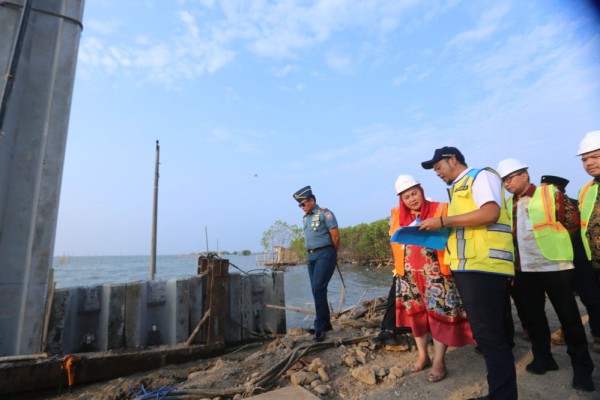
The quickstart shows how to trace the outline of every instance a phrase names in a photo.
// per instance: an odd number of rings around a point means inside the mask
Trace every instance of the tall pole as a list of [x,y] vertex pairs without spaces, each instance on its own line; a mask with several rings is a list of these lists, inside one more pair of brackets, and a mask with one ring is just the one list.
[[207,228],[205,225],[205,232],[206,246],[206,250],[207,256],[209,252],[209,248],[208,235]]
[[156,254],[157,232],[157,214],[158,192],[159,170],[159,157],[160,151],[159,142],[157,139],[156,144],[155,169],[154,180],[154,193],[153,204],[152,227],[151,249],[150,272],[150,280],[154,280],[156,269]]

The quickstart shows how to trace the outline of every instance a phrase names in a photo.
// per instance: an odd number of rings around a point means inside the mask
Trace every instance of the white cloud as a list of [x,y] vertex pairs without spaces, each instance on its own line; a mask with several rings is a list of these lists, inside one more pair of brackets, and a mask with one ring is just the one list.
[[[81,65],[85,68],[104,68],[107,73],[114,74],[119,67],[136,68],[136,76],[144,76],[148,79],[171,85],[178,81],[216,72],[235,59],[238,53],[249,51],[260,57],[279,59],[298,59],[304,52],[317,46],[327,46],[341,33],[356,30],[377,41],[394,32],[402,26],[402,20],[409,17],[408,12],[418,6],[423,7],[417,0],[405,0],[388,3],[375,1],[356,2],[352,0],[321,0],[308,2],[301,0],[292,0],[281,2],[234,0],[224,0],[220,2],[208,1],[179,1],[179,10],[174,11],[175,20],[170,21],[168,12],[164,17],[164,26],[160,30],[160,36],[156,36],[148,27],[135,25],[134,21],[120,23],[100,21],[90,22],[96,27],[91,36],[85,36],[83,40],[94,41],[100,40],[93,34],[113,35],[103,39],[103,47],[82,47]],[[343,56],[338,53],[329,52],[324,61],[333,70],[346,71],[354,62],[352,58],[360,59],[360,55]],[[291,72],[294,66],[288,64],[277,73],[283,76]],[[437,0],[431,0],[426,5],[432,7],[437,4]],[[122,40],[129,36],[134,38],[130,43]],[[96,58],[107,59],[102,63],[96,62]],[[123,33],[124,28],[134,34]],[[363,50],[377,47],[364,46]]]
[[455,47],[453,46],[460,47],[464,46],[487,39],[499,30],[502,26],[503,21],[510,11],[510,6],[507,2],[498,3],[492,8],[488,10],[484,10],[480,18],[476,23],[476,27],[461,33],[457,35],[448,42],[448,46]]
[[338,55],[332,53],[328,53],[325,57],[327,65],[331,68],[338,71],[346,71],[349,69],[351,62],[349,58]]

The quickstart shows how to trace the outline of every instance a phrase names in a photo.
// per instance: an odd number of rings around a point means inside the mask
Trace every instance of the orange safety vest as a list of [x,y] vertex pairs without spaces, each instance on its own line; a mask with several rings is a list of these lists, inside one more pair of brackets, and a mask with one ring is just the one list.
[[[394,258],[395,264],[394,275],[404,276],[405,262],[404,263],[405,253],[405,244],[390,242]],[[389,231],[390,237],[400,228],[400,223],[399,219],[400,207],[396,207],[391,210],[390,233]],[[440,270],[443,275],[451,275],[449,265],[444,263],[444,250],[436,250],[438,262],[439,262]],[[443,217],[447,215],[448,208],[447,207],[447,203],[439,203],[434,213],[433,217]]]

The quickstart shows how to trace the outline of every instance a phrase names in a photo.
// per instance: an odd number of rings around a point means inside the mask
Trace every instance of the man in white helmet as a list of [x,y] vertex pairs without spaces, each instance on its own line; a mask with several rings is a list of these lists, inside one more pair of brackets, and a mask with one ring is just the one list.
[[450,268],[466,310],[474,338],[483,354],[487,367],[488,395],[479,399],[516,400],[518,395],[514,357],[505,332],[505,318],[507,306],[509,278],[514,276],[512,236],[500,178],[495,171],[488,169],[469,168],[462,153],[455,147],[446,146],[435,150],[432,159],[421,163],[422,167],[434,171],[450,188],[450,202],[447,217],[426,219],[421,222],[419,229],[429,231],[447,227],[452,228],[446,248],[445,260],[449,260]]
[[588,351],[588,345],[577,304],[574,295],[573,252],[571,236],[578,233],[579,219],[576,209],[554,185],[544,185],[537,187],[531,182],[527,166],[518,159],[503,159],[498,165],[497,170],[501,177],[506,190],[513,194],[507,201],[511,222],[515,252],[516,287],[532,346],[533,361],[525,367],[527,372],[540,375],[559,369],[551,353],[551,335],[544,308],[546,294],[550,300],[563,327],[567,351],[571,358],[573,373],[572,387],[578,390],[593,391],[594,385],[591,377],[594,366]]
[[581,217],[581,235],[588,259],[591,260],[594,269],[600,270],[600,203],[598,200],[598,186],[600,182],[600,130],[587,133],[583,140],[581,141],[577,155],[580,156],[585,170],[593,179],[581,188],[578,198],[579,202],[578,205]]

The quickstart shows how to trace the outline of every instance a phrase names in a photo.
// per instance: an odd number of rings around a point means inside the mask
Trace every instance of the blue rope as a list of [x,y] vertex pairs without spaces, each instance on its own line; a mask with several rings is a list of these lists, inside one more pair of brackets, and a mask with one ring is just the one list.
[[150,392],[146,391],[146,389],[142,383],[140,391],[139,390],[134,399],[151,399],[156,398],[154,399],[160,400],[166,398],[170,392],[171,392],[175,389],[170,387],[164,386],[154,391]]

